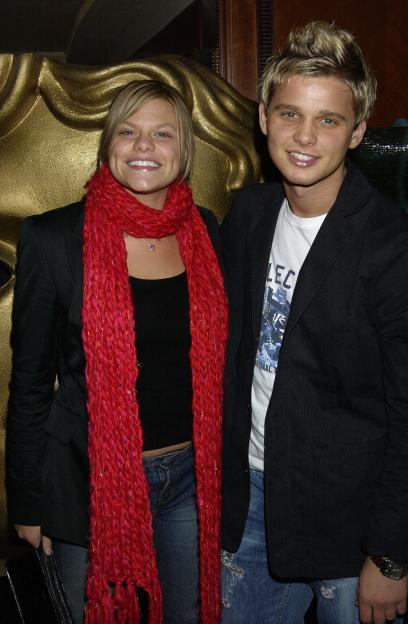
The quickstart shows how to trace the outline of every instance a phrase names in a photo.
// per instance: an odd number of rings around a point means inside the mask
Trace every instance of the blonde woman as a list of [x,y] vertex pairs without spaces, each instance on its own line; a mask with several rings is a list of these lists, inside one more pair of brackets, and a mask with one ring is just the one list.
[[[27,219],[23,224],[16,283],[13,338],[14,358],[8,426],[8,473],[10,512],[19,536],[56,557],[75,622],[83,622],[86,593],[86,622],[139,622],[138,598],[147,592],[149,621],[182,624],[219,622],[219,532],[221,391],[227,313],[222,277],[214,246],[219,253],[218,229],[214,215],[195,206],[187,180],[193,160],[193,137],[190,116],[178,92],[158,82],[131,83],[118,96],[111,107],[101,139],[99,168],[89,183],[84,202]],[[60,385],[54,391],[55,375]]]

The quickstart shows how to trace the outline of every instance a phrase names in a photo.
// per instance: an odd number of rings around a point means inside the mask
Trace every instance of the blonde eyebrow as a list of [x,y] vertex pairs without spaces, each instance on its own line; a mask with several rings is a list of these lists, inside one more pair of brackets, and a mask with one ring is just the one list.
[[[160,123],[152,125],[151,127],[156,129],[163,128],[170,128],[174,130],[176,130],[176,126],[170,123],[164,122],[166,123]],[[117,127],[126,126],[124,125],[130,126],[133,128],[137,128],[138,126],[132,122],[130,121],[125,120],[117,125],[119,126]]]
[[283,103],[274,107],[272,110],[288,109],[295,110],[299,110],[298,107],[297,107],[293,105]]

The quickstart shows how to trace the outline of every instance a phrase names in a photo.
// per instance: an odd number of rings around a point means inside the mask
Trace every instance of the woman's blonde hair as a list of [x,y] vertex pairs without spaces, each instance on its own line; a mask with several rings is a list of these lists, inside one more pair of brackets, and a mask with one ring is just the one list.
[[263,73],[260,84],[260,99],[267,112],[276,88],[285,83],[293,76],[333,76],[342,80],[348,85],[352,93],[354,110],[356,117],[356,125],[370,116],[375,104],[377,83],[374,74],[364,58],[361,50],[351,33],[337,28],[332,24],[325,22],[310,22],[305,27],[295,29],[291,31],[282,50],[277,54],[270,57]]
[[176,119],[180,161],[180,179],[185,179],[189,177],[191,170],[194,154],[194,138],[191,117],[180,94],[172,87],[163,83],[155,81],[136,81],[129,84],[116,96],[111,105],[107,116],[101,137],[98,155],[98,162],[99,166],[108,158],[109,148],[116,128],[146,103],[154,99],[161,99],[169,102],[173,107]]

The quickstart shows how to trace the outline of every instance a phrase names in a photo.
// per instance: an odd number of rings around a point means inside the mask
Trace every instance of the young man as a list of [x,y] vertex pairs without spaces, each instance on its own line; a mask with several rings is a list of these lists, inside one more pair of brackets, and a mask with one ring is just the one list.
[[301,624],[314,596],[317,600],[318,624],[385,624],[406,611],[408,553],[408,216],[378,193],[345,157],[361,142],[375,99],[376,82],[351,34],[324,23],[313,23],[291,33],[281,54],[271,58],[261,83],[260,126],[267,138],[269,154],[281,174],[282,183],[256,185],[238,192],[225,227],[226,259],[230,285],[231,332],[225,396],[223,582],[224,624]]

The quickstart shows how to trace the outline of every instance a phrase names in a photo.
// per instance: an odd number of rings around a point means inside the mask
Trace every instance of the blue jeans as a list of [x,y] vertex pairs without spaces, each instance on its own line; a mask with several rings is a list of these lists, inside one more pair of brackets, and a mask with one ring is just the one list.
[[[143,459],[144,470],[150,489],[150,504],[152,513],[154,540],[163,598],[163,624],[199,624],[199,573],[197,519],[193,449],[189,448],[152,458]],[[75,624],[82,624],[84,617],[84,606],[87,564],[87,548],[65,543],[54,540],[53,549]]]
[[163,624],[199,624],[199,572],[197,511],[195,491],[195,479],[193,450],[190,448],[170,453],[160,457],[143,460],[145,473],[150,487],[150,502],[153,519],[153,528],[154,540],[163,598]]
[[[249,510],[243,538],[238,553],[222,552],[223,613],[222,624],[303,624],[305,615],[313,599],[317,601],[317,616],[319,624],[360,624],[357,608],[355,602],[358,578],[345,578],[326,580],[317,580],[309,582],[284,582],[270,576],[268,569],[264,511],[263,472],[251,470],[251,493]],[[396,619],[393,624],[402,624],[402,619]]]

